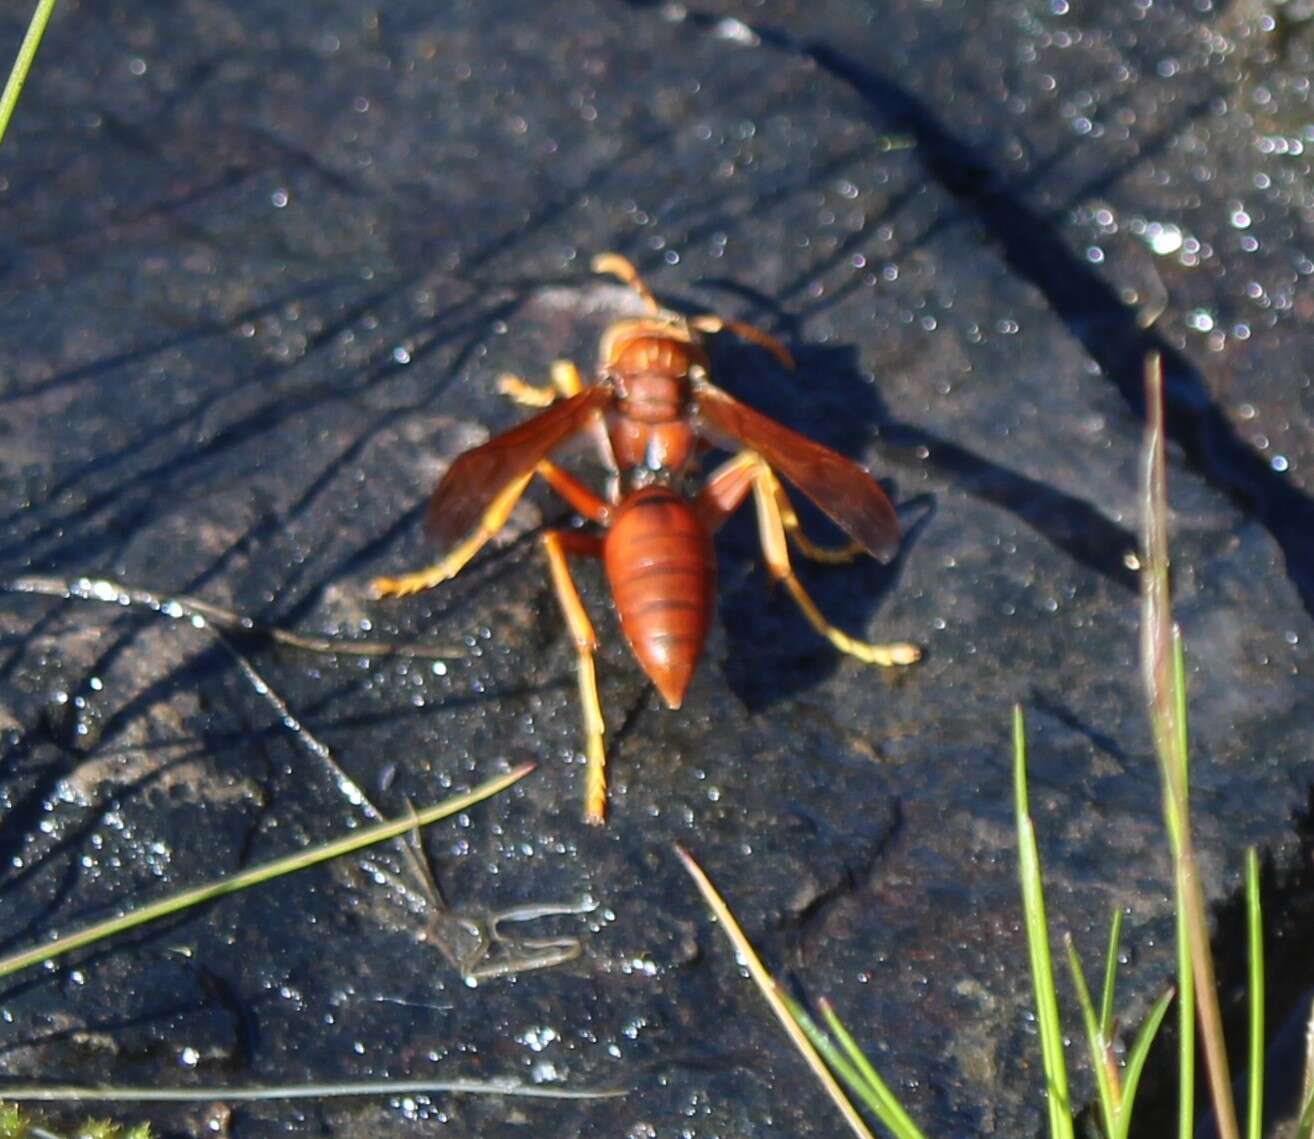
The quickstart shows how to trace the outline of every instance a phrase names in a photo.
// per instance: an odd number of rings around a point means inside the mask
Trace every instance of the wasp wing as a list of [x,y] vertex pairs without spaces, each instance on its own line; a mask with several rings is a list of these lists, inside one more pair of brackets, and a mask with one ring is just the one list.
[[596,384],[552,406],[523,423],[460,455],[445,472],[428,503],[425,519],[425,531],[446,545],[470,535],[498,494],[515,481],[532,473],[534,467],[565,439],[578,430],[611,396],[609,387]]
[[878,560],[888,563],[898,552],[901,532],[893,504],[868,473],[854,462],[759,413],[708,382],[695,384],[695,398],[700,416],[716,433],[728,436],[761,455],[767,464],[801,491],[834,522]]

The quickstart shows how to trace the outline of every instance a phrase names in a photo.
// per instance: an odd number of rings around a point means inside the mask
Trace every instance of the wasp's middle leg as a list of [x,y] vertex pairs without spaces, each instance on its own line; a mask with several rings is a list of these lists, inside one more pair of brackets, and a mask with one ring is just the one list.
[[454,577],[495,534],[501,530],[534,474],[539,475],[580,514],[594,521],[606,524],[611,507],[576,479],[547,460],[543,460],[527,475],[508,485],[494,500],[485,512],[476,530],[433,566],[398,577],[379,577],[371,583],[372,595],[378,598],[402,597],[431,588]]

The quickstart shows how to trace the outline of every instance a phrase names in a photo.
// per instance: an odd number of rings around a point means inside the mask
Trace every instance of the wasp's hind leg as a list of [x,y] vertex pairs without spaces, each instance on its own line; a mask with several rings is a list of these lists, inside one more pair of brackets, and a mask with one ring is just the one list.
[[542,541],[549,563],[554,587],[576,650],[578,679],[586,742],[586,763],[585,821],[593,826],[605,822],[606,794],[604,723],[597,686],[594,656],[597,645],[596,635],[570,573],[566,558],[567,552],[583,556],[601,556],[603,542],[599,537],[572,531],[550,530],[543,535]]
[[777,495],[779,484],[770,468],[759,459],[753,481],[753,488],[760,538],[767,567],[772,576],[783,584],[813,628],[841,651],[867,663],[883,667],[913,664],[922,657],[920,648],[910,643],[873,644],[852,637],[827,621],[795,576],[790,562],[785,524]]
[[741,451],[713,472],[693,505],[707,529],[715,531],[741,504],[751,490],[754,496],[760,539],[767,568],[773,578],[785,586],[809,623],[838,649],[867,663],[885,667],[913,664],[921,658],[921,649],[909,643],[873,644],[853,638],[829,623],[797,580],[790,562],[787,531],[804,553],[822,561],[848,561],[852,555],[848,546],[836,550],[815,546],[804,537],[777,477],[761,457],[751,450]]
[[804,532],[791,502],[784,488],[769,468],[765,477],[770,478],[782,524],[789,539],[803,556],[818,563],[835,565],[848,564],[866,551],[861,543],[853,539],[840,546],[822,546],[810,540]]

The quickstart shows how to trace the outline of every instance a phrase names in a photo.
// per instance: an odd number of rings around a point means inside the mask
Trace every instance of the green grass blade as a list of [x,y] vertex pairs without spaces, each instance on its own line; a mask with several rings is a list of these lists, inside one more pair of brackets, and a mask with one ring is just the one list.
[[898,1139],[922,1139],[921,1133],[857,1044],[829,1002],[823,999],[818,1003],[823,1016],[831,1033],[852,1065],[885,1106],[885,1110],[876,1112],[883,1123]]
[[790,1015],[835,1075],[879,1118],[886,1105],[880,1094],[864,1080],[860,1072],[852,1065],[838,1046],[812,1019],[799,1003],[787,993],[780,989],[779,996]]
[[1024,921],[1037,1007],[1037,1017],[1047,1089],[1047,1105],[1052,1139],[1073,1139],[1074,1133],[1046,919],[1038,851],[1027,799],[1025,733],[1021,707],[1015,705],[1013,719],[1015,807],[1019,854],[1019,870],[1023,902]]
[[3,91],[0,95],[0,141],[4,137],[47,25],[55,7],[55,0],[38,0],[36,8]]
[[1247,849],[1245,864],[1249,986],[1249,1028],[1247,1132],[1248,1139],[1263,1139],[1264,1015],[1265,991],[1259,857],[1254,846]]
[[1123,916],[1121,907],[1114,907],[1106,956],[1099,1022],[1101,1034],[1106,1041],[1111,1040],[1113,1033],[1113,1011],[1115,995],[1118,954]]
[[1175,908],[1177,989],[1180,994],[1178,1009],[1178,1139],[1194,1139],[1195,1072],[1195,1015],[1194,980],[1187,920],[1180,896],[1180,889],[1175,879]]
[[498,778],[486,782],[470,792],[401,819],[362,829],[338,840],[273,861],[208,884],[185,891],[0,960],[0,977],[61,956],[103,939],[180,911],[395,837],[415,828],[461,812],[516,783],[533,769],[533,764],[525,764]]
[[[1178,1007],[1178,1139],[1194,1139],[1196,1084],[1195,1075],[1196,1049],[1195,988],[1191,949],[1190,927],[1183,899],[1180,877],[1174,872],[1174,894]],[[1185,793],[1189,794],[1189,754],[1187,746],[1184,660],[1180,635],[1174,631],[1173,673],[1177,719],[1177,757],[1181,764],[1180,771]],[[1175,860],[1180,852],[1180,836],[1171,813],[1166,809],[1171,851]]]
[[763,964],[726,903],[704,871],[688,852],[677,845],[676,851],[686,871],[694,881],[705,902],[720,924],[757,987],[798,1051],[841,1113],[853,1133],[863,1139],[876,1139],[827,1067],[821,1055],[797,1020],[792,1015],[780,989]]
[[1093,1071],[1095,1075],[1100,1109],[1106,1136],[1112,1136],[1120,1105],[1119,1091],[1109,1067],[1110,1059],[1107,1039],[1104,1034],[1083,974],[1078,954],[1072,939],[1069,935],[1065,940],[1066,955],[1085,1026]]
[[[793,998],[782,992],[781,997],[792,1016],[831,1069],[848,1088],[887,1129],[895,1139],[924,1139],[923,1135],[897,1101],[888,1087],[875,1072],[847,1033],[843,1033],[853,1047],[851,1051],[826,1033]],[[831,1009],[828,1018],[838,1020]]]
[[1171,989],[1162,995],[1152,1008],[1140,1030],[1129,1054],[1124,1078],[1122,1102],[1119,1111],[1115,1130],[1110,1139],[1127,1139],[1130,1130],[1134,1103],[1140,1079],[1152,1045],[1174,995]]
[[1172,674],[1173,696],[1176,708],[1177,752],[1181,772],[1182,792],[1189,802],[1189,730],[1187,688],[1184,654],[1184,644],[1180,629],[1174,622],[1172,626]]

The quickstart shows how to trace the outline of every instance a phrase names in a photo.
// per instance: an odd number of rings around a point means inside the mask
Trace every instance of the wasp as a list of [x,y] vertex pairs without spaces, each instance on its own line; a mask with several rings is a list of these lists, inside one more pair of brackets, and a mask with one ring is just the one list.
[[[898,552],[901,528],[887,495],[858,464],[758,413],[711,383],[707,338],[726,331],[765,348],[790,370],[795,364],[785,346],[757,327],[708,313],[688,318],[662,307],[628,260],[611,252],[593,258],[593,271],[614,276],[637,292],[646,315],[617,320],[602,335],[596,380],[586,386],[574,364],[560,360],[551,367],[551,383],[536,387],[515,376],[502,376],[498,389],[522,405],[543,408],[535,416],[458,457],[441,478],[426,508],[425,529],[449,551],[427,570],[373,581],[374,597],[400,597],[433,587],[454,577],[503,526],[532,479],[538,477],[596,529],[549,529],[540,536],[556,594],[574,644],[586,743],[585,821],[603,823],[606,801],[604,726],[594,662],[598,639],[570,572],[568,557],[602,559],[622,631],[639,664],[672,710],[681,705],[713,619],[715,567],[712,535],[752,494],[764,559],[771,577],[786,588],[810,624],[840,651],[879,667],[907,665],[920,659],[914,644],[871,644],[851,637],[828,622],[793,574],[789,546],[817,562],[844,563],[864,552],[886,563]],[[592,430],[609,478],[602,496],[548,458],[558,446],[582,431]],[[842,546],[822,547],[807,539],[778,475],[818,506],[850,539]],[[696,459],[711,446],[733,454],[698,484]]]

